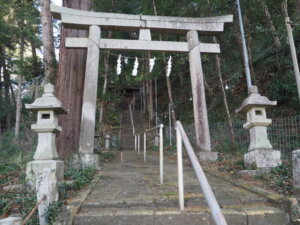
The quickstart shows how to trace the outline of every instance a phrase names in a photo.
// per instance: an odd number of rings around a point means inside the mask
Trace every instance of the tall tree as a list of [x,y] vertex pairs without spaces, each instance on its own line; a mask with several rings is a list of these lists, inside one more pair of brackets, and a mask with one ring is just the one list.
[[269,11],[269,9],[265,1],[266,0],[261,0],[261,4],[263,8],[267,21],[269,27],[272,33],[272,35],[274,42],[275,46],[277,49],[277,50],[281,48],[281,43],[279,38],[277,34],[276,27],[275,29],[274,23],[271,17],[271,15]]
[[9,88],[10,80],[10,76],[8,70],[8,66],[6,60],[5,50],[3,49],[1,49],[1,62],[3,70],[4,88],[5,109],[6,127],[9,131],[11,128],[11,106],[12,102],[10,101],[10,97],[9,92],[10,92]]
[[[174,126],[175,126],[176,120],[176,116],[174,108],[174,104],[172,92],[172,88],[171,81],[169,76],[166,76],[167,89],[168,91],[169,103],[171,106],[171,114],[173,125]],[[158,15],[157,11],[157,7],[156,0],[152,0],[152,2],[154,14],[155,15],[157,16]],[[162,36],[160,33],[159,39],[160,37],[160,41],[162,41]],[[165,60],[165,65],[167,65],[166,61]],[[163,54],[163,55],[165,59],[165,54]],[[166,69],[167,71],[167,66]]]
[[[22,32],[21,31],[20,43],[20,58],[19,69],[18,80],[18,84],[16,104],[16,114],[15,133],[15,139],[18,140],[20,131],[21,116],[22,100],[22,82],[23,78],[22,77],[24,61],[24,50],[25,46],[24,39]],[[23,23],[20,23],[20,26],[21,30],[23,29],[24,25]]]
[[39,72],[38,59],[36,51],[36,49],[35,45],[33,41],[31,41],[31,45],[32,57],[32,65],[34,80],[34,85],[33,98],[36,99],[39,97],[39,80],[38,76],[40,75]]
[[[99,131],[102,132],[102,128],[103,128],[102,124],[103,120],[104,107],[105,97],[107,89],[108,76],[109,72],[110,65],[109,61],[109,57],[110,51],[107,51],[107,52],[104,59],[104,80],[102,94],[102,99],[100,100],[99,111]],[[108,37],[109,38],[111,38],[112,32],[109,32]]]
[[[107,51],[107,52],[104,58],[104,80],[102,92],[102,99],[100,100],[99,111],[99,131],[102,132],[103,125],[102,127],[103,120],[104,108],[105,97],[107,89],[108,77],[110,65],[109,61],[110,57],[109,58],[110,51]],[[111,12],[112,12],[115,6],[114,0],[111,0]],[[110,30],[107,37],[109,40],[112,36],[112,32]]]
[[297,0],[296,5],[296,15],[299,20],[300,17],[300,0]]
[[52,16],[50,10],[50,0],[40,0],[41,12],[42,34],[43,52],[43,56],[45,67],[45,83],[54,83],[56,74],[56,61],[55,57],[54,40],[53,33]]
[[[216,66],[217,73],[219,78],[220,86],[222,93],[223,97],[223,101],[225,109],[225,113],[227,118],[227,121],[229,126],[231,138],[231,145],[234,150],[236,150],[236,146],[235,139],[234,131],[232,123],[232,120],[229,109],[227,99],[222,76],[221,67],[221,62],[220,57],[217,53],[215,56]],[[218,43],[217,38],[215,37],[213,37],[214,43]]]
[[[59,116],[59,122],[63,130],[59,135],[57,140],[58,146],[58,151],[61,156],[66,157],[78,150],[81,119],[81,113],[85,72],[87,49],[67,49],[65,46],[65,41],[66,37],[87,37],[89,33],[85,30],[69,29],[62,26],[61,37],[61,41],[59,62],[58,73],[56,81],[56,96],[61,100],[63,105],[69,111],[68,115],[63,115]],[[91,10],[91,0],[63,0],[63,6],[65,7],[84,10]]]

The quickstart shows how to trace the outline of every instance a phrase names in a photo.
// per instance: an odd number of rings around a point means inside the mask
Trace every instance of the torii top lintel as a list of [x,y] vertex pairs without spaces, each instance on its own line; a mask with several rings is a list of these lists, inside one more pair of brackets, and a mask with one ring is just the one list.
[[108,13],[85,11],[51,5],[51,11],[54,17],[61,20],[65,27],[81,29],[82,28],[86,29],[92,25],[98,25],[102,28],[124,30],[131,30],[148,29],[176,33],[185,33],[191,30],[195,30],[203,34],[213,34],[224,31],[224,23],[229,23],[233,21],[233,15],[229,15],[223,16],[202,18],[182,17],[153,16]]

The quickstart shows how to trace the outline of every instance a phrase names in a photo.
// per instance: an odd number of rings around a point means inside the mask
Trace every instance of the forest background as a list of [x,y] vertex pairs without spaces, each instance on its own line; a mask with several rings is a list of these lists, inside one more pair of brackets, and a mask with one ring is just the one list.
[[[30,103],[41,94],[45,76],[42,55],[40,9],[40,2],[33,0],[14,0],[10,1],[0,0],[0,69],[1,73],[0,82],[0,150],[6,152],[31,151],[36,143],[35,135],[30,131],[30,125],[35,120],[34,116],[25,110],[24,103]],[[230,116],[234,120],[244,119],[244,115],[238,115],[233,112],[247,95],[247,89],[243,61],[241,38],[238,22],[235,1],[231,0],[200,0],[192,1],[184,0],[180,1],[170,0],[166,1],[158,0],[145,1],[121,0],[64,0],[62,5],[74,8],[105,12],[152,15],[195,17],[216,16],[230,14],[234,15],[234,24],[226,25],[225,32],[216,38],[221,47],[221,53],[218,61],[215,56],[202,54],[208,110],[210,123],[226,122],[227,118],[224,103],[223,86],[228,104]],[[184,54],[171,54],[157,53],[150,55],[157,58],[152,74],[148,72],[148,53],[101,51],[98,91],[99,102],[97,115],[99,132],[105,126],[118,126],[120,109],[118,105],[123,101],[120,91],[124,85],[140,85],[145,82],[157,80],[158,106],[158,114],[163,121],[167,122],[168,104],[172,102],[176,118],[187,124],[193,123],[192,100],[188,56]],[[258,86],[259,92],[270,99],[278,101],[278,105],[267,112],[269,116],[285,116],[298,115],[299,102],[285,23],[281,0],[253,0],[251,1],[241,1],[253,84]],[[300,0],[290,0],[288,4],[288,12],[293,24],[293,30],[296,48],[299,49],[300,37]],[[79,96],[83,94],[81,88],[74,89],[69,89],[72,96],[61,101],[77,102],[70,111],[80,113],[71,113],[69,123],[79,124],[81,103]],[[78,145],[78,135],[75,131],[77,127],[65,128],[65,134],[75,134],[67,151],[59,150],[62,156],[68,156]],[[103,31],[102,37],[137,39],[139,34],[133,32],[117,32]],[[66,72],[61,67],[57,66],[58,73],[52,79],[58,90],[64,90],[69,85],[66,80],[61,79]],[[182,41],[187,38],[183,35],[154,34],[151,39],[156,40]],[[116,74],[117,61],[119,53],[129,58],[129,64],[122,64],[122,73],[119,77]],[[60,33],[60,25],[53,20],[55,29],[55,47],[59,50],[61,37],[67,33]],[[135,57],[139,58],[140,65],[137,78],[131,75]],[[170,55],[173,57],[171,77],[166,79],[166,73],[167,61]],[[81,70],[71,71],[80,84],[84,75],[82,67]],[[71,54],[61,50],[57,65]],[[75,63],[79,60],[81,65],[85,65],[84,56],[81,52],[81,56],[69,61]],[[214,37],[199,37],[204,42],[215,42]],[[219,65],[223,81],[220,81],[218,70]],[[59,144],[60,148],[65,150],[65,145]],[[64,98],[59,92],[58,97]],[[83,32],[77,35],[87,35]]]

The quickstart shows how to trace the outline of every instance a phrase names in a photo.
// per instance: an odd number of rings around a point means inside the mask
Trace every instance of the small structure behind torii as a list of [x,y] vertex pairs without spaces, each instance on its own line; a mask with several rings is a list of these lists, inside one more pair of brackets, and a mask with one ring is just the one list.
[[[68,28],[83,29],[89,29],[89,38],[78,38],[66,37],[66,47],[73,48],[87,48],[88,52],[87,56],[81,122],[79,149],[80,160],[83,165],[99,166],[99,156],[94,154],[94,142],[97,89],[100,49],[139,51],[185,52],[189,54],[190,69],[193,98],[194,118],[197,146],[200,151],[199,157],[204,160],[209,161],[217,159],[217,153],[211,151],[211,146],[206,103],[201,57],[201,53],[211,53],[215,54],[220,53],[220,48],[218,44],[202,43],[199,41],[198,32],[201,35],[213,35],[224,31],[224,23],[229,23],[233,21],[233,15],[215,17],[201,18],[175,17],[135,15],[93,12],[73,9],[51,5],[51,12],[56,19],[60,19],[63,25]],[[101,39],[101,29],[114,30],[139,31],[139,40]],[[151,30],[161,32],[187,34],[187,42],[151,41]]]

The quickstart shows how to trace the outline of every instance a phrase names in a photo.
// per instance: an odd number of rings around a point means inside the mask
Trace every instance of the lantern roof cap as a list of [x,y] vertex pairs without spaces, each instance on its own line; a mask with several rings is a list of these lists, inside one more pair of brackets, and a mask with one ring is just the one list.
[[58,114],[65,114],[69,113],[67,111],[62,105],[61,101],[56,98],[54,94],[54,85],[47,83],[44,87],[44,95],[43,93],[42,97],[38,98],[31,104],[26,104],[25,106],[27,110],[34,111],[49,110],[53,110]]
[[236,108],[236,113],[242,112],[244,113],[248,111],[252,108],[256,106],[261,107],[269,107],[277,105],[277,101],[270,101],[267,97],[263,96],[262,96],[258,93],[258,89],[257,86],[252,86],[249,90],[249,95],[243,102],[241,106],[237,109]]

